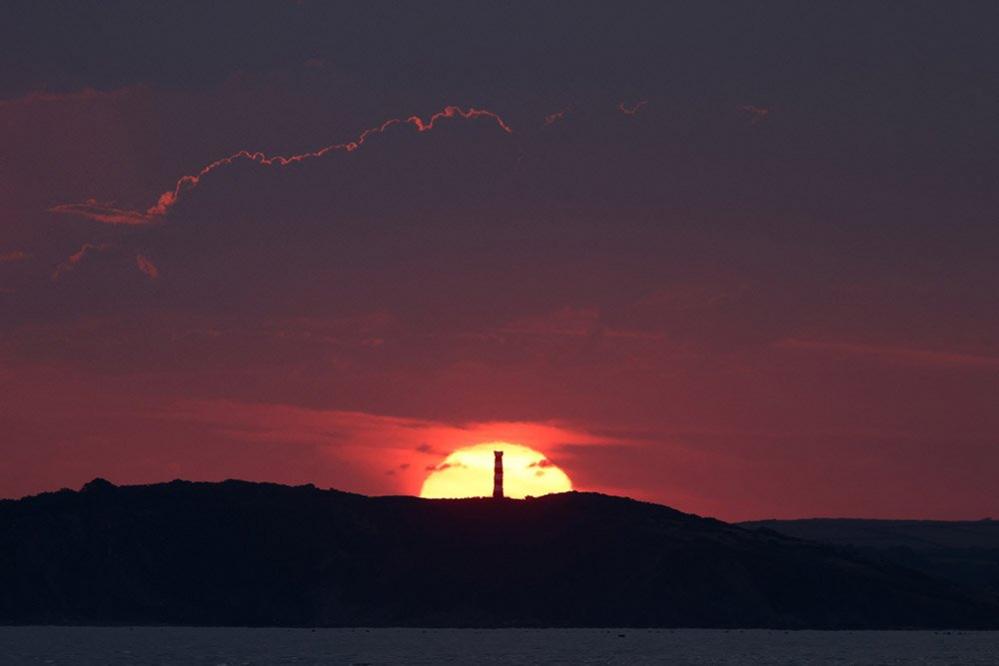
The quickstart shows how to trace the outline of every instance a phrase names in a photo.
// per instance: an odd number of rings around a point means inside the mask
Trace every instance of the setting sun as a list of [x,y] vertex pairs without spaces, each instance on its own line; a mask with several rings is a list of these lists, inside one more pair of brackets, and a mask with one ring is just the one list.
[[506,497],[521,498],[573,490],[568,476],[551,462],[540,452],[522,445],[503,442],[488,442],[456,449],[439,464],[430,469],[421,489],[420,496],[426,498],[452,498],[489,496],[492,490],[494,459],[494,451],[503,451],[504,487]]

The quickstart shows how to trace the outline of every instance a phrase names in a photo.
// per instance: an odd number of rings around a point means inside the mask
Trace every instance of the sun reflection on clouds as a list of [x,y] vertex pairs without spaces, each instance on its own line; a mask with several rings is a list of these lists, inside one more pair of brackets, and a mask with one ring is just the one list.
[[[561,423],[504,421],[451,424],[428,420],[346,411],[308,409],[285,405],[266,405],[224,401],[187,402],[182,411],[186,418],[206,423],[219,435],[230,440],[286,446],[289,456],[295,456],[296,445],[316,450],[329,467],[313,469],[315,485],[372,494],[406,494],[430,496],[456,496],[440,494],[428,495],[438,483],[456,479],[466,473],[475,474],[485,464],[484,481],[473,480],[462,496],[488,495],[491,490],[493,450],[504,450],[508,497],[519,497],[571,490],[573,454],[559,456],[563,448],[607,444],[609,439]],[[428,476],[438,479],[428,489]],[[478,456],[480,447],[485,452],[481,461]]]

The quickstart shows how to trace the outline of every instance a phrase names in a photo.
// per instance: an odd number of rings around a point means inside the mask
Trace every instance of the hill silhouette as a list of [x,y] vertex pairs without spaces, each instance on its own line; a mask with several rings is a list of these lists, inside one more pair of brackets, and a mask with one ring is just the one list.
[[822,518],[814,519],[750,521],[739,525],[751,529],[764,528],[797,538],[823,542],[846,548],[865,558],[898,564],[990,594],[994,598],[999,599],[999,521],[988,519],[972,521],[899,520]]
[[369,497],[331,490],[236,481],[117,487],[97,479],[78,492],[64,490],[0,504],[0,623],[21,623],[348,626],[605,626],[851,628],[928,627],[996,627],[999,610],[995,600],[949,581],[895,563],[868,559],[848,549],[787,537],[771,530],[747,529],[662,506],[591,493],[567,493],[526,500],[426,500],[410,497]]

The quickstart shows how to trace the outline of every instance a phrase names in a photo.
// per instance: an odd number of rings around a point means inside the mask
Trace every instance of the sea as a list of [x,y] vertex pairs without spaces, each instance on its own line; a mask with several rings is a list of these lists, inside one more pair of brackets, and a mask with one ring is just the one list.
[[0,664],[47,664],[100,665],[139,664],[236,666],[258,664],[308,664],[370,666],[393,664],[439,665],[444,664],[492,665],[523,664],[746,664],[750,665],[833,664],[999,664],[999,632],[935,631],[811,631],[652,629],[360,629],[214,628],[159,627],[0,627]]

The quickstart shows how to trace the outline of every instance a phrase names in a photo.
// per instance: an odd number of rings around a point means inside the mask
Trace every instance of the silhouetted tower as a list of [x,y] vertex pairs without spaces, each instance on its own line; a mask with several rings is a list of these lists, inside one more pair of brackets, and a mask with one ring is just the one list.
[[503,483],[503,464],[502,459],[503,455],[503,451],[494,451],[494,480],[493,497],[500,499],[504,498]]

